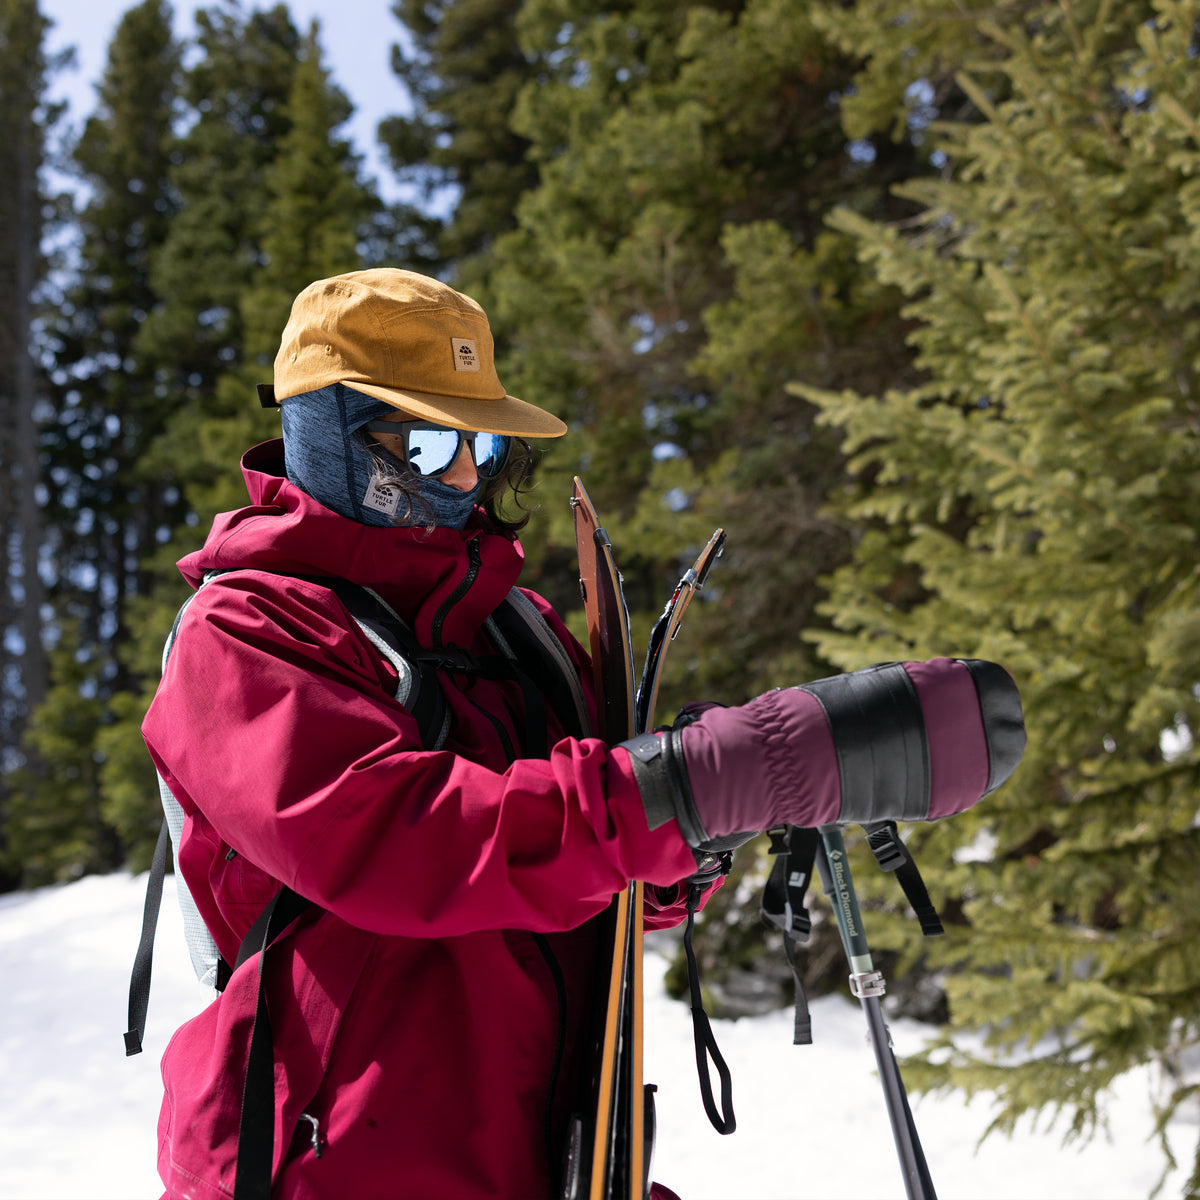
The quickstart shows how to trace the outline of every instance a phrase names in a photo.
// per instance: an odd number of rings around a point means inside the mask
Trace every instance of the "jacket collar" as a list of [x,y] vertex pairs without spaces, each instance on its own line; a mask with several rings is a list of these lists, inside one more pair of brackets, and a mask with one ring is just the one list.
[[236,511],[218,514],[202,549],[180,559],[179,569],[194,588],[208,571],[249,568],[287,575],[330,575],[374,588],[411,625],[423,645],[471,646],[481,625],[516,582],[523,564],[523,552],[516,538],[493,529],[481,509],[477,509],[465,530],[377,527],[360,524],[327,509],[287,480],[283,472],[282,440],[278,439],[251,448],[241,461],[251,505]]

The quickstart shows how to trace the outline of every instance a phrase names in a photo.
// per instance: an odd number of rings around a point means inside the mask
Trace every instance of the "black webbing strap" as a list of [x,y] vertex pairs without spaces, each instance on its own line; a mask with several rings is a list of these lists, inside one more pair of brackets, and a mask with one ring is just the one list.
[[273,1039],[265,989],[265,966],[267,950],[278,937],[312,902],[284,886],[272,899],[247,933],[237,956],[234,970],[255,953],[259,953],[257,1003],[248,1056],[241,1111],[233,1200],[270,1200],[274,1147],[275,1100]]
[[[811,919],[804,902],[815,864],[820,870],[824,860],[818,856],[820,837],[818,830],[783,825],[771,830],[769,852],[775,860],[762,895],[761,914],[765,924],[783,933],[785,953],[795,981],[794,1045],[812,1044],[811,1021],[797,953],[797,944],[808,940],[811,929]],[[881,869],[895,874],[917,916],[924,936],[937,936],[945,932],[915,862],[900,837],[895,821],[883,821],[864,826],[869,844]],[[830,891],[831,883],[825,880],[826,892]]]
[[[693,941],[695,915],[702,895],[710,879],[689,881],[687,901],[687,920],[683,940],[687,961],[696,1063],[703,1104],[710,1122],[718,1133],[725,1135],[733,1133],[737,1125],[732,1106],[730,1071],[716,1044],[709,1019],[703,1005]],[[718,1112],[714,1096],[708,1063],[710,1058],[717,1070],[721,1088],[721,1108]]]
[[544,657],[529,634],[524,620],[507,605],[502,605],[493,618],[502,617],[501,631],[518,642],[518,655],[511,659],[499,654],[479,656],[459,648],[430,649],[422,646],[406,623],[367,589],[338,578],[306,577],[332,591],[354,619],[362,623],[401,654],[417,673],[418,681],[406,704],[417,722],[423,747],[435,748],[445,718],[446,704],[438,677],[439,672],[459,672],[489,679],[516,679],[521,688],[527,714],[524,725],[525,757],[545,759],[549,753],[546,705],[542,692],[550,696],[558,711],[570,715],[574,707],[559,702],[566,685],[559,673],[543,664]]
[[[796,1000],[793,1044],[812,1044],[811,1023],[797,952],[797,944],[807,941],[811,928],[811,919],[804,902],[817,857],[821,837],[817,830],[784,825],[770,831],[769,853],[776,857],[762,895],[761,914],[766,925],[782,931],[786,958],[794,976]],[[917,916],[924,936],[937,936],[945,932],[915,862],[900,837],[895,821],[881,821],[865,826],[868,843],[881,870],[894,872]]]
[[[129,1029],[124,1035],[127,1056],[141,1053],[147,1019],[152,970],[153,946],[160,911],[164,881],[170,849],[169,825],[164,814],[153,855],[148,877],[142,928],[131,974],[128,1003]],[[192,592],[178,609],[166,645],[165,653],[169,654],[187,608],[196,593]]]
[[924,935],[930,937],[943,935],[944,930],[915,861],[900,837],[895,821],[884,821],[865,826],[867,840],[881,870],[894,873],[917,917]]
[[541,691],[531,677],[527,674],[515,662],[511,664],[513,673],[521,689],[525,707],[525,721],[521,731],[526,758],[548,759],[550,751],[546,704]]
[[765,924],[782,932],[786,957],[793,974],[795,988],[794,1045],[806,1045],[812,1042],[811,1018],[796,950],[797,942],[807,942],[811,929],[811,918],[805,904],[805,897],[811,879],[819,837],[818,830],[793,826],[783,826],[769,830],[770,842],[769,853],[775,857],[762,897],[761,914]]
[[168,826],[164,817],[153,854],[144,906],[142,927],[131,976],[128,1005],[129,1028],[124,1036],[127,1057],[142,1052],[151,982],[154,938],[160,910],[170,839]]
[[[515,589],[491,615],[491,620],[514,653],[523,689],[526,685],[525,675],[549,704],[568,736],[579,738],[588,737],[587,714],[579,709],[581,698],[572,688],[563,671],[570,669],[569,662],[558,662],[560,656],[543,644],[531,621],[536,615],[530,602],[522,599]],[[555,638],[547,626],[541,629],[542,637]]]
[[340,577],[303,577],[332,591],[354,619],[365,625],[409,662],[418,675],[414,692],[406,704],[417,723],[423,747],[433,748],[440,733],[445,715],[445,699],[436,677],[440,660],[421,645],[408,625],[366,588]]

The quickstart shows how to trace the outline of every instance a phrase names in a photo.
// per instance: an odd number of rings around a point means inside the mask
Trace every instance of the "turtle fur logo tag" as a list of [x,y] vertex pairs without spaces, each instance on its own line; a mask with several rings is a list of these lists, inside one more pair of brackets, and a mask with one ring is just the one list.
[[399,501],[399,494],[395,488],[388,483],[377,473],[372,475],[362,501],[364,507],[370,508],[389,516],[394,516],[397,510]]
[[452,344],[454,367],[455,371],[480,372],[481,367],[474,340],[465,338],[452,338]]

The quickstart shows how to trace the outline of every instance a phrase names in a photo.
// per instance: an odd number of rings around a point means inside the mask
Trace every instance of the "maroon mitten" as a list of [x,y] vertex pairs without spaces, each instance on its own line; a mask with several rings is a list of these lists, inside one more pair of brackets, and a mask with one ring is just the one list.
[[748,834],[775,826],[936,819],[965,810],[1009,779],[1026,745],[1021,703],[1015,684],[1002,668],[988,661],[941,659],[926,662],[892,663],[764,694],[741,707],[711,707],[682,727],[625,742],[652,829],[675,817],[688,844],[700,849],[717,849],[744,841]]

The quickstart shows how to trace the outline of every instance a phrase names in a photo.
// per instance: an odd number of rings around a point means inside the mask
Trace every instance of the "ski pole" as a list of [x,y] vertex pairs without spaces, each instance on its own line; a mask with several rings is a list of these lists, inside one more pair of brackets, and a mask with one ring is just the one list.
[[821,843],[818,849],[817,864],[823,887],[830,899],[850,969],[850,989],[862,1004],[879,1072],[908,1200],[936,1200],[936,1195],[883,1016],[881,998],[885,990],[884,976],[874,966],[866,939],[840,825],[828,825],[820,827]]

